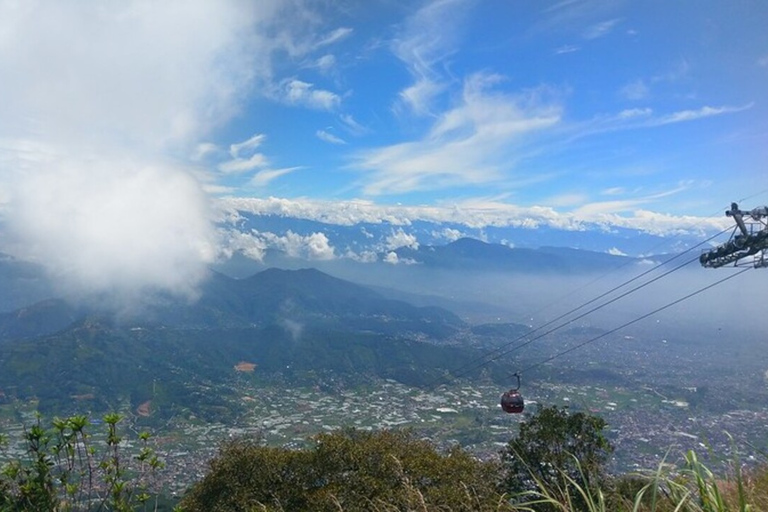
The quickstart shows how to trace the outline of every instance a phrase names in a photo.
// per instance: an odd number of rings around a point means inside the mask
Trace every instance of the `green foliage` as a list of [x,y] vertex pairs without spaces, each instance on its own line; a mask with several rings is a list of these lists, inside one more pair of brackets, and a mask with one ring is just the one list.
[[89,422],[86,416],[53,419],[50,428],[44,428],[41,418],[25,431],[25,439],[28,456],[26,460],[15,460],[5,465],[0,473],[0,512],[42,511],[65,512],[99,510],[121,512],[150,509],[152,478],[156,471],[162,468],[162,464],[148,444],[149,433],[138,435],[143,447],[135,461],[126,461],[120,450],[121,438],[116,425],[123,419],[119,414],[111,413],[103,417],[106,428],[105,446],[101,452],[92,442],[91,434],[86,431]]
[[[48,416],[78,414],[84,411],[104,412],[119,409],[129,400],[133,408],[152,400],[152,416],[142,421],[161,424],[170,417],[190,412],[206,421],[230,423],[243,411],[242,403],[226,393],[234,388],[227,383],[241,377],[232,368],[239,360],[257,363],[257,377],[274,378],[283,377],[293,385],[315,385],[312,375],[332,375],[352,385],[370,381],[371,376],[394,379],[407,385],[420,386],[432,383],[457,361],[473,359],[477,353],[468,349],[414,341],[403,334],[395,338],[372,332],[359,332],[347,326],[318,322],[305,325],[297,339],[282,326],[273,324],[239,329],[110,328],[101,326],[81,326],[45,337],[0,344],[0,387],[8,396],[22,400],[37,399],[39,410]],[[42,373],[50,379],[40,380]]]
[[[501,454],[504,471],[503,490],[512,494],[539,491],[543,488],[548,490],[551,496],[558,496],[561,501],[575,503],[584,507],[589,493],[604,482],[604,465],[613,448],[602,433],[606,424],[602,418],[582,413],[571,414],[566,408],[540,407],[537,412],[521,425],[518,436],[510,441]],[[536,510],[554,510],[551,506],[541,505]],[[568,492],[578,488],[585,492]]]
[[[765,487],[761,491],[754,482],[761,480],[745,476],[737,456],[732,460],[733,474],[726,478],[716,475],[699,460],[695,452],[689,450],[684,456],[685,464],[682,468],[673,468],[662,462],[654,473],[646,478],[648,482],[635,496],[633,512],[665,512],[669,511],[692,512],[754,512],[765,509],[768,498]],[[763,467],[756,475],[762,475],[763,480],[768,473]]]
[[[639,474],[623,475],[613,480],[603,480],[601,485],[587,487],[561,472],[562,480],[556,487],[536,478],[536,488],[512,496],[519,510],[550,510],[560,512],[752,512],[768,510],[768,468],[764,466],[745,473],[736,455],[730,462],[732,470],[728,475],[717,475],[704,465],[692,450],[685,454],[683,467],[677,467],[662,461],[654,472]],[[574,458],[573,464],[581,471],[581,465],[578,459]]]
[[417,439],[410,433],[403,431],[368,432],[346,430],[317,436],[315,449],[301,451],[264,447],[252,441],[242,439],[227,443],[211,464],[211,469],[204,479],[193,486],[180,505],[185,512],[210,512],[236,510],[305,511],[433,510],[472,511],[511,510],[505,499],[494,490],[498,469],[494,464],[480,462],[459,448],[442,455],[429,442]]

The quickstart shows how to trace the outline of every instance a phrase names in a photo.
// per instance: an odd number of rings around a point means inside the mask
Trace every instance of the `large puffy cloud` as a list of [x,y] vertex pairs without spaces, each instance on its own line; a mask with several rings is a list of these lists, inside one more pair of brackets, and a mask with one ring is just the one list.
[[419,244],[417,238],[412,234],[406,233],[402,228],[398,228],[398,230],[391,233],[386,239],[386,248],[390,250],[399,249],[397,248],[405,247],[413,249],[419,249]]
[[194,286],[203,276],[205,263],[213,260],[216,242],[208,211],[208,202],[196,181],[187,173],[173,166],[124,159],[91,161],[65,159],[56,161],[51,167],[38,170],[14,184],[8,205],[7,248],[18,257],[43,262],[58,282],[70,292],[89,293],[116,292],[119,300],[134,301],[147,291],[160,290],[191,296],[195,294]]
[[249,258],[262,261],[268,248],[274,248],[282,251],[289,256],[309,260],[330,260],[337,257],[335,250],[324,233],[316,232],[306,235],[300,235],[289,230],[283,235],[267,232],[252,231],[251,233],[243,233],[231,229],[225,236],[227,243],[223,250],[225,256],[231,256],[232,252],[240,251]]
[[249,31],[256,22],[275,14],[274,2],[260,2],[258,10],[237,2],[175,1],[158,3],[141,1],[60,2],[50,1],[2,2],[0,6],[0,67],[4,70],[0,90],[4,100],[0,106],[2,134],[17,135],[20,128],[65,142],[95,141],[110,143],[119,141],[163,146],[170,141],[184,141],[231,115],[239,92],[250,79],[257,65],[249,43],[258,44]]
[[268,25],[279,21],[281,2],[269,1],[254,4],[232,1],[107,1],[59,2],[51,0],[18,2],[0,0],[0,98],[0,251],[43,263],[67,290],[134,298],[152,290],[191,296],[213,255],[215,239],[208,202],[191,168],[173,156],[211,149],[199,145],[210,129],[228,120],[235,112],[242,97],[254,83],[270,79],[269,60],[275,44],[260,36]]

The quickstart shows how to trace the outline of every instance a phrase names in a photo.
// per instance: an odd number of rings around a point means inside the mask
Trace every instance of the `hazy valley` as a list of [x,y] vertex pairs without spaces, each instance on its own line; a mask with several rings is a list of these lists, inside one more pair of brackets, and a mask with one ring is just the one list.
[[[529,406],[558,404],[599,414],[609,422],[609,436],[617,447],[613,467],[618,471],[654,465],[670,448],[677,454],[690,447],[714,446],[725,457],[731,448],[723,432],[729,432],[744,457],[756,455],[767,440],[766,422],[768,356],[763,351],[765,320],[749,307],[722,299],[761,286],[758,282],[725,283],[714,293],[701,295],[617,331],[609,331],[712,281],[714,275],[693,267],[657,280],[612,305],[597,307],[628,288],[606,292],[653,267],[649,260],[567,249],[518,250],[468,239],[446,245],[399,252],[415,263],[403,265],[332,261],[301,269],[310,262],[279,254],[270,256],[292,270],[262,269],[271,263],[237,258],[210,271],[194,298],[154,294],[135,304],[49,298],[0,314],[0,420],[5,431],[18,434],[36,410],[48,416],[87,412],[95,418],[111,409],[125,414],[134,428],[152,428],[161,454],[168,460],[168,485],[177,493],[198,476],[205,459],[213,455],[220,441],[236,434],[260,435],[269,444],[301,447],[316,433],[338,428],[413,428],[446,447],[456,442],[483,457],[491,457],[515,433],[520,417],[503,414],[498,405],[499,394],[514,384],[512,374],[525,368],[522,390]],[[7,303],[22,300],[16,291],[29,282],[28,292],[52,293],[44,273],[7,258],[2,261]],[[670,264],[632,285],[637,286],[668,270]]]

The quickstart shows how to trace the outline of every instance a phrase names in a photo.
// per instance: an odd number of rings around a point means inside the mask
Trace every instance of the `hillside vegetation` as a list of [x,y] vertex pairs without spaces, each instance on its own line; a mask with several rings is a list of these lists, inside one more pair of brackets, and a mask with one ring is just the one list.
[[[441,453],[429,442],[408,431],[377,431],[341,430],[316,436],[312,448],[297,450],[264,446],[258,438],[237,438],[224,443],[202,479],[192,486],[174,510],[192,512],[310,511],[375,512],[404,511],[433,512],[482,511],[583,512],[744,512],[765,510],[768,503],[768,471],[765,467],[745,472],[734,458],[731,473],[717,476],[703,465],[692,451],[686,454],[682,467],[662,465],[655,470],[624,475],[606,475],[603,466],[612,449],[603,436],[604,423],[599,417],[552,407],[539,409],[501,452],[499,459],[481,462],[459,447]],[[162,462],[152,450],[147,433],[137,435],[142,450],[132,458],[122,453],[119,415],[111,414],[103,418],[107,432],[101,445],[92,440],[86,416],[54,420],[47,430],[39,421],[26,432],[27,459],[9,462],[0,473],[0,512],[103,510],[107,511],[170,510],[171,506],[152,476],[163,468]]]

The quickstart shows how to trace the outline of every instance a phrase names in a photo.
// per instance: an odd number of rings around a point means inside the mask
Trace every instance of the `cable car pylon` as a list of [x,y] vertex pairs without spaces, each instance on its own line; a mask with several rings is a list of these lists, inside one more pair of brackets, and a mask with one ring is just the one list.
[[699,258],[700,264],[707,268],[717,268],[732,264],[736,266],[749,266],[749,262],[743,260],[750,256],[754,256],[751,265],[757,268],[768,268],[768,226],[768,207],[764,206],[747,211],[743,211],[738,208],[738,204],[734,202],[729,210],[725,211],[726,216],[733,218],[736,224],[728,241],[702,253]]

